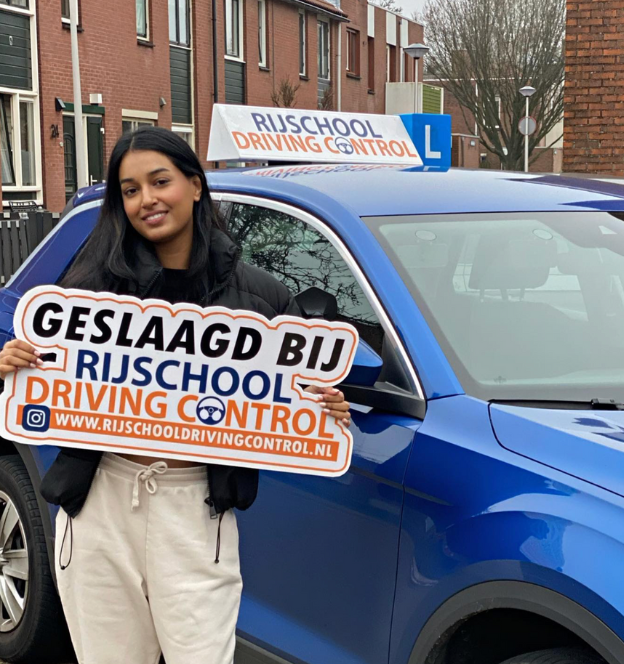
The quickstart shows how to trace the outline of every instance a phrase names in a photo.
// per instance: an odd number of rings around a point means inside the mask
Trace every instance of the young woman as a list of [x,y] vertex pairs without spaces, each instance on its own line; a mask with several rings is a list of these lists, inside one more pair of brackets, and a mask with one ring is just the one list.
[[[74,449],[63,449],[42,481],[41,492],[48,501],[61,506],[57,520],[57,579],[63,607],[80,664],[157,664],[162,652],[168,664],[230,664],[233,660],[236,624],[242,587],[239,565],[237,528],[233,508],[247,509],[256,497],[258,482],[257,470]],[[193,150],[171,131],[147,126],[120,138],[112,153],[107,176],[108,184],[98,224],[60,285],[136,296],[255,311],[269,318],[282,314],[298,314],[296,303],[285,287],[266,272],[244,263],[213,209],[204,172]],[[12,340],[0,351],[0,375],[41,364],[38,351],[22,340]],[[349,405],[336,388],[310,388],[329,413],[349,426]]]

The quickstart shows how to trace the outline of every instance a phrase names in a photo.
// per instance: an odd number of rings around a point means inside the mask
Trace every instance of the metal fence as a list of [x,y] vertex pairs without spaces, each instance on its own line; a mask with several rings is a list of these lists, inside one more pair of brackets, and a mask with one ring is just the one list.
[[60,217],[60,213],[53,213],[41,210],[3,212],[0,221],[0,285],[4,285],[17,270],[29,255],[58,222]]

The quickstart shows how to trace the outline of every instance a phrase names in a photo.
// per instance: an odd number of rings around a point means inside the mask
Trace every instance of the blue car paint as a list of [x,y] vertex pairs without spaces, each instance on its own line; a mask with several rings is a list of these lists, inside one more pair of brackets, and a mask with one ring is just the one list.
[[402,483],[414,434],[419,421],[382,414],[370,414],[353,411],[354,450],[351,468],[346,475],[334,479],[263,472],[257,500],[252,510],[238,515],[241,538],[242,566],[245,589],[238,626],[244,637],[276,652],[286,653],[310,664],[342,662],[375,664],[387,660],[394,595],[403,495]]
[[[624,210],[624,189],[608,183],[582,183],[577,180],[480,172],[423,173],[408,169],[328,170],[283,178],[260,176],[261,171],[209,173],[212,190],[257,195],[295,205],[323,219],[343,239],[370,280],[412,357],[428,401],[424,422],[353,406],[354,457],[348,474],[334,479],[263,472],[258,500],[251,511],[239,515],[245,589],[238,630],[247,639],[285,657],[315,664],[334,662],[354,664],[406,664],[419,631],[438,607],[460,590],[488,580],[518,580],[550,588],[587,608],[624,640],[623,548],[624,544],[624,498],[617,496],[621,413],[591,414],[494,406],[465,395],[438,344],[390,262],[358,216],[425,213],[507,212],[606,209]],[[5,338],[12,333],[12,312],[20,295],[35,284],[55,282],[95,224],[101,191],[84,190],[56,232],[0,294],[0,332]],[[48,468],[56,453],[56,447],[33,448],[40,469]],[[594,423],[577,421],[589,414]],[[599,554],[600,564],[590,562]],[[533,442],[538,432],[542,443]]]
[[[543,586],[559,592],[587,607],[624,639],[624,596],[621,591],[624,583],[624,570],[620,562],[624,553],[624,499],[578,479],[519,456],[501,447],[492,430],[486,403],[468,396],[429,401],[426,417],[416,436],[405,479],[406,494],[398,571],[395,617],[393,623],[391,664],[406,663],[416,635],[433,612],[446,599],[466,587],[492,580],[518,580]],[[599,556],[600,564],[591,564]]]
[[[624,411],[586,411],[535,409],[498,405],[491,405],[491,421],[498,441],[506,448],[552,467],[581,478],[624,496]],[[548,446],[542,445],[543,438],[548,438]]]

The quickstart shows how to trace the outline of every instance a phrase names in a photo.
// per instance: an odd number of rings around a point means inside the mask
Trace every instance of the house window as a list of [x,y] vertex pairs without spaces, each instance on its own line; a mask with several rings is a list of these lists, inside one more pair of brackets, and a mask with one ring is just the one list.
[[[61,14],[63,22],[69,22],[70,18],[70,0],[61,0]],[[78,0],[78,9],[80,14],[80,0]],[[78,24],[80,24],[80,15],[78,17]]]
[[0,156],[2,180],[2,186],[25,187],[35,187],[37,183],[35,133],[35,105],[32,99],[19,98],[18,95],[0,94]]
[[123,134],[134,131],[142,126],[154,126],[155,122],[152,120],[144,119],[140,119],[122,118],[122,130]]
[[370,91],[374,91],[374,38],[368,36],[368,88]]
[[29,9],[29,0],[0,0],[0,5],[5,5],[13,7],[16,7],[24,9]]
[[34,110],[34,103],[31,101],[20,101],[19,105],[20,109],[20,134],[21,144],[20,148],[21,160],[22,186],[36,186],[35,141]]
[[267,67],[267,46],[266,23],[267,25],[266,16],[266,0],[258,0],[258,34],[259,56],[259,66],[263,67]]
[[170,43],[185,46],[190,46],[189,13],[188,0],[169,0],[169,35]]
[[2,183],[5,185],[15,185],[16,181],[14,163],[14,145],[13,122],[11,107],[11,95],[0,94],[0,142],[2,173]]
[[386,82],[396,82],[396,47],[390,44],[386,44]]
[[172,131],[182,138],[186,142],[194,149],[193,130],[192,126],[176,126],[172,126]]
[[329,66],[330,58],[330,27],[328,22],[320,19],[318,21],[318,77],[324,79],[330,79],[330,70]]
[[225,17],[226,39],[226,55],[235,58],[242,59],[243,55],[243,37],[242,33],[243,17],[243,0],[225,0]]
[[136,0],[136,23],[137,37],[148,40],[148,0]]
[[347,72],[358,76],[360,72],[359,53],[359,32],[351,29],[347,29],[347,39],[346,68]]
[[304,11],[300,11],[299,14],[299,73],[302,77],[306,75],[306,15]]

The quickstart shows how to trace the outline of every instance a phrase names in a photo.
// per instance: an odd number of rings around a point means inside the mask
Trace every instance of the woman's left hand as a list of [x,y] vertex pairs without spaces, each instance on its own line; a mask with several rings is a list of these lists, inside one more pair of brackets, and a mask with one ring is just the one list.
[[341,420],[344,426],[349,427],[351,423],[350,404],[345,400],[344,395],[340,390],[332,387],[320,387],[309,385],[304,391],[318,395],[317,399],[325,412],[329,415],[337,420]]

